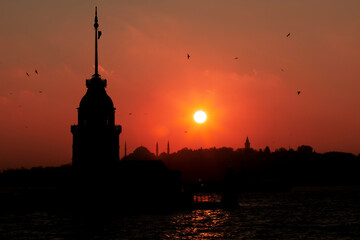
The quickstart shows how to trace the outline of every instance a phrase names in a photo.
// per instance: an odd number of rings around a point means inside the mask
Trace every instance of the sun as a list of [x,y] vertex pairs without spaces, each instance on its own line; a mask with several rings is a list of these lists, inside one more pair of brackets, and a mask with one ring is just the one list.
[[207,117],[206,113],[203,111],[197,111],[194,115],[194,120],[198,123],[204,123],[206,121]]

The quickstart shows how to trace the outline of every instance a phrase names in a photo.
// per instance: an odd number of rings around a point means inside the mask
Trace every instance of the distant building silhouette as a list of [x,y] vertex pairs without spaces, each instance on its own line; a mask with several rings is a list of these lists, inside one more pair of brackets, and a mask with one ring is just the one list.
[[131,161],[138,160],[156,160],[156,158],[155,154],[149,151],[146,147],[142,146],[136,148],[133,153],[131,153],[123,160],[133,160]]
[[169,156],[170,152],[170,145],[168,140],[167,147],[167,153]]
[[245,144],[245,150],[250,150],[250,142],[247,136]]
[[115,125],[115,109],[112,100],[106,93],[105,88],[107,84],[105,79],[102,79],[98,73],[98,52],[97,48],[98,42],[98,26],[97,10],[95,10],[95,21],[94,25],[95,31],[95,72],[91,79],[87,80],[86,81],[87,92],[81,100],[78,110],[78,125],[71,126],[71,131],[73,135],[73,151],[72,162],[75,169],[85,169],[94,168],[98,169],[102,167],[108,167],[113,165],[119,161],[119,135],[121,132],[121,125]]
[[266,146],[264,150],[264,153],[269,154],[271,153],[269,146]]
[[311,146],[303,145],[301,146],[299,146],[297,150],[297,151],[302,153],[309,154],[313,153],[313,148]]

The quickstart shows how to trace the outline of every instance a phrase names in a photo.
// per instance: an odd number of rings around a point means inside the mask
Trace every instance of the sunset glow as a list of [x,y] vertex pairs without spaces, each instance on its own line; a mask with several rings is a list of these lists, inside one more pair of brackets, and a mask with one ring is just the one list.
[[331,240],[339,236],[350,239],[360,236],[358,205],[360,194],[360,0],[318,0],[314,1],[260,0],[188,0],[166,1],[162,0],[20,1],[4,0],[0,8],[0,49],[0,208],[2,224],[0,239],[58,238],[97,239],[121,238],[164,239],[215,239],[262,238],[311,239],[318,236]]
[[[167,141],[171,142],[171,151],[175,152],[185,147],[192,148],[221,147],[242,148],[247,135],[254,149],[269,147],[272,151],[281,147],[294,148],[304,144],[312,146],[317,152],[338,151],[350,152],[356,155],[360,153],[360,104],[360,72],[360,16],[358,12],[360,1],[320,0],[311,5],[306,1],[188,1],[99,1],[59,1],[55,4],[51,1],[40,0],[36,1],[4,1],[1,7],[0,26],[4,33],[0,40],[3,47],[0,62],[1,85],[0,90],[0,160],[0,169],[40,166],[55,166],[72,162],[72,135],[68,126],[77,123],[79,102],[86,92],[86,82],[94,73],[94,6],[98,7],[101,36],[99,40],[99,75],[108,82],[106,90],[115,106],[115,124],[123,127],[119,142],[120,157],[124,157],[126,140],[128,154],[141,145],[155,153],[156,142],[159,141],[159,152],[165,152]],[[198,125],[193,118],[195,110],[205,110],[208,120]]]
[[204,123],[206,121],[207,117],[206,113],[203,111],[197,111],[194,115],[194,120],[198,123]]

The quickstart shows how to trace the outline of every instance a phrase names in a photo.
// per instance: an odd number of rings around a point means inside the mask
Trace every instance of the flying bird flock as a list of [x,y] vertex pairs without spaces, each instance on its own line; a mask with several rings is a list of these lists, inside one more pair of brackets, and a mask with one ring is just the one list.
[[[25,72],[25,73],[27,77],[31,77],[29,73],[30,72]],[[34,70],[34,71],[37,76],[39,73],[37,69]],[[40,94],[44,92],[41,90],[38,91],[39,95]],[[19,103],[18,108],[22,108],[22,104],[21,106]],[[13,92],[10,92],[9,95],[13,95]],[[25,127],[26,128],[28,128],[27,124]]]
[[[188,54],[187,52],[187,58],[189,61],[190,56],[189,52]],[[288,33],[286,36],[287,38],[290,37],[291,33]],[[283,68],[279,69],[283,72],[285,72],[285,70]],[[238,57],[234,57],[235,60],[238,60],[240,58]],[[300,95],[301,91],[297,91],[297,94]]]
[[[102,32],[100,31],[98,31],[98,37],[97,37],[99,40],[102,34]],[[186,54],[188,60],[190,60],[190,55],[188,52],[187,55]],[[37,69],[34,70],[34,71],[37,76],[39,73]],[[289,33],[285,36],[288,38],[290,37],[291,33]],[[27,71],[25,76],[30,77],[30,75]],[[234,60],[238,60],[240,58],[236,56],[235,58],[234,56]],[[38,91],[40,94],[44,92],[41,90]],[[300,95],[301,91],[297,91],[297,94]],[[286,72],[285,71],[282,67],[281,70],[282,72]],[[11,92],[8,94],[12,95],[13,93]],[[130,117],[132,114],[133,113],[129,113]],[[183,131],[186,133],[187,133],[187,131]],[[21,107],[21,105],[18,106]],[[26,128],[28,127],[27,125]]]
[[[39,74],[36,68],[34,71],[37,76]],[[27,71],[26,74],[29,78],[30,76],[30,75]]]

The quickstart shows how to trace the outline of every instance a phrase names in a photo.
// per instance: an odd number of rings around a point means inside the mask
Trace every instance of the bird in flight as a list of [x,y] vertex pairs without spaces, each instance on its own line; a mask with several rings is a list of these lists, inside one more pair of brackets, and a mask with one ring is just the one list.
[[188,131],[184,131],[184,133],[188,133]]
[[132,113],[129,113],[129,115],[132,115]]
[[42,93],[41,89],[39,92],[40,93]]
[[188,53],[187,56],[188,60],[190,57],[190,55]]
[[281,68],[281,71],[284,72],[285,72],[284,69]]
[[26,75],[29,77],[30,76],[28,72],[26,72]]
[[240,58],[236,57],[233,59],[237,59],[236,60]]
[[297,94],[299,95],[301,92],[302,91],[298,91]]
[[38,74],[37,68],[36,70],[35,68],[35,73]]
[[290,33],[288,33],[287,36],[288,38],[290,35]]

